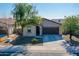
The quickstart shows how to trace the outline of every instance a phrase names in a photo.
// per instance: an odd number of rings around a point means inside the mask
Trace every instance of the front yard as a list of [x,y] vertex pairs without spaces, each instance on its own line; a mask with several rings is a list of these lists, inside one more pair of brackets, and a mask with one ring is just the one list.
[[[17,53],[18,56],[20,56],[20,55],[22,56],[25,55],[25,56],[70,56],[70,55],[74,55],[70,53],[70,51],[73,53],[74,51],[79,51],[79,50],[74,50],[74,49],[78,49],[78,46],[79,46],[78,44],[79,44],[79,42],[78,42],[78,37],[76,37],[74,36],[72,37],[73,38],[73,40],[75,40],[75,41],[73,41],[74,44],[77,44],[77,45],[74,46],[71,46],[67,43],[64,44],[64,42],[69,41],[69,35],[63,35],[62,37],[63,37],[63,40],[51,41],[50,42],[42,42],[42,43],[38,43],[38,44],[32,44],[32,42],[31,42],[32,40],[31,39],[33,39],[34,37],[17,37],[16,40],[15,40],[11,43],[11,46],[10,43],[5,43],[4,45],[3,43],[0,43],[0,45],[1,47],[0,47],[0,51],[3,51],[1,50],[2,49],[4,50],[4,48],[7,48],[8,50],[5,49],[5,51],[10,51],[11,50],[11,52],[16,50],[16,52],[13,53],[16,53],[17,51],[16,48],[18,49],[20,48],[22,52],[22,49],[24,50],[24,52],[27,52],[24,54],[23,53]],[[20,46],[22,46],[21,48]],[[26,39],[26,38],[28,38]],[[5,46],[5,45],[7,45]],[[10,48],[10,47],[12,47]],[[75,48],[73,49],[73,48]],[[68,50],[69,49],[69,51]],[[10,46],[9,46],[10,45]],[[17,47],[16,47],[17,46]],[[16,47],[16,48],[15,47]],[[19,48],[18,48],[19,47]],[[72,50],[72,51],[71,51]],[[3,55],[4,55],[4,54]]]
[[[67,56],[70,55],[66,50],[66,49],[63,48],[62,44],[63,44],[63,43],[65,40],[57,40],[58,41],[44,42],[44,43],[40,43],[40,44],[31,44],[31,40],[33,37],[27,37],[25,38],[25,37],[21,37],[13,42],[13,44],[15,46],[15,45],[21,45],[25,47],[23,49],[25,49],[28,52],[25,54],[27,56],[28,55],[28,56]],[[18,55],[22,55],[22,54],[18,54]],[[27,39],[26,39],[27,38]],[[31,45],[30,44],[31,44]]]

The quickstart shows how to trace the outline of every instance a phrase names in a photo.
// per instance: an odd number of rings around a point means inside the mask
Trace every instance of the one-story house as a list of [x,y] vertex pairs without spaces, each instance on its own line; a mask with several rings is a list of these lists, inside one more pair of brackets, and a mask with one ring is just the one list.
[[23,30],[23,36],[37,36],[41,35],[54,34],[61,34],[61,29],[60,31],[61,23],[58,23],[52,20],[46,19],[47,18],[42,18],[43,22],[42,20],[42,24],[36,26],[30,25],[26,26]]
[[14,29],[15,20],[14,20],[11,18],[0,18],[0,33],[8,34],[6,33],[11,34],[12,34]]
[[[41,19],[43,20],[41,24],[36,26],[32,25],[30,25],[26,26],[23,30],[23,36],[37,36],[49,34],[61,34],[61,29],[60,31],[61,23],[55,22],[55,21],[44,18]],[[14,28],[15,20],[14,20],[10,18],[0,18],[0,33],[3,33],[3,31],[6,35],[6,33],[10,34],[13,34]]]

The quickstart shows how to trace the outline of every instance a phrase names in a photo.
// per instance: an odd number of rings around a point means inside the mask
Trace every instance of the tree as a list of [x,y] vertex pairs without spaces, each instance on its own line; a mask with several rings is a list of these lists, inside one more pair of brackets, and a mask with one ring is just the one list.
[[[37,13],[36,8],[31,5],[33,4],[22,3],[18,3],[20,4],[15,4],[15,7],[12,12],[13,14],[13,16],[15,19],[16,20],[15,27],[18,25],[21,26],[22,32],[22,36],[23,34],[23,29],[26,25],[33,24],[37,24],[39,22],[39,17],[35,15],[37,15]],[[38,22],[37,21],[38,19]]]
[[35,16],[27,20],[27,25],[36,25],[34,26],[39,25],[42,23],[42,18],[39,16]]
[[62,25],[63,30],[65,31],[63,32],[68,32],[69,35],[70,33],[70,39],[72,42],[72,36],[78,29],[79,31],[79,26],[78,22],[79,24],[79,20],[78,16],[68,16],[67,18],[66,16]]

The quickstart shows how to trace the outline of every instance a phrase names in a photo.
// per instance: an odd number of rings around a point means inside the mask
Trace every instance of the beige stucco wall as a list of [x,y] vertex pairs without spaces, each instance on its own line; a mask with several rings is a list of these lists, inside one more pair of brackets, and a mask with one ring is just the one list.
[[[36,36],[36,26],[30,25],[29,26],[27,26],[23,29],[23,36]],[[30,26],[31,30],[31,32],[28,32],[28,29],[29,27]]]
[[14,26],[12,25],[8,25],[8,29],[7,27],[8,31],[8,34],[13,34]]
[[59,28],[59,34],[63,35],[62,34],[62,25],[60,25]]
[[[27,26],[23,29],[23,36],[36,36],[36,26],[30,25],[29,26]],[[40,26],[39,25],[40,29],[40,35],[42,35],[42,27]],[[30,26],[31,30],[31,32],[28,32],[28,29],[29,27]]]

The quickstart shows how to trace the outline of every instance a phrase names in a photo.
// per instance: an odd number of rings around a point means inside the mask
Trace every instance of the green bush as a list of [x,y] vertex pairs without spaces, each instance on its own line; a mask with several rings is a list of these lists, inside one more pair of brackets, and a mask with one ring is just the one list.
[[35,38],[32,39],[32,44],[36,44],[39,43],[39,40]]
[[79,35],[79,30],[76,30],[74,34]]

